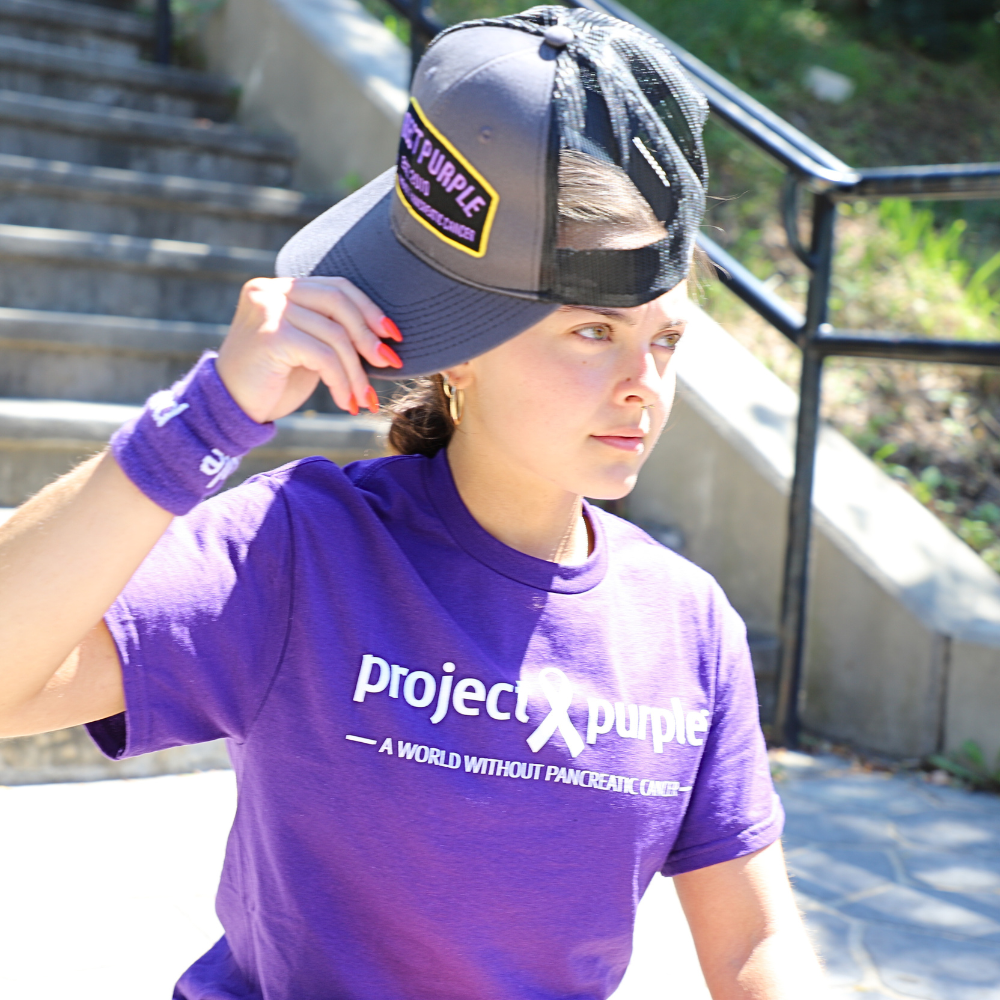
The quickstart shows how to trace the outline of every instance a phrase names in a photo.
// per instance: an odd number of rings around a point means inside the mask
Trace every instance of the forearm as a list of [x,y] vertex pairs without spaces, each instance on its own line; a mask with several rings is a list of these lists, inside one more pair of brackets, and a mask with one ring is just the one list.
[[675,877],[674,881],[692,933],[705,979],[714,1000],[826,1000],[824,975],[808,937],[789,884],[780,842],[776,842],[759,852]]
[[800,921],[765,937],[755,944],[742,962],[703,964],[703,969],[713,1000],[825,1000],[827,993],[825,977]]
[[171,514],[148,499],[132,484],[108,452],[91,459],[46,488],[22,506],[0,530],[0,729],[0,734],[9,729],[18,712],[43,690],[61,665],[92,630],[173,519]]

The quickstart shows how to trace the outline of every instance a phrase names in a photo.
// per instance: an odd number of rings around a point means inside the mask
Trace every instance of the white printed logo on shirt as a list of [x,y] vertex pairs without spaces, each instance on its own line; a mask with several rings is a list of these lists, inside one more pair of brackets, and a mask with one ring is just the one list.
[[[670,697],[670,708],[616,702],[588,696],[586,743],[569,716],[575,693],[573,682],[560,668],[550,666],[542,669],[537,677],[537,685],[548,701],[550,710],[526,739],[529,749],[536,754],[559,732],[572,758],[579,756],[587,745],[595,745],[600,737],[646,740],[649,732],[654,753],[661,754],[668,743],[700,747],[709,728],[708,709],[686,710],[680,698]],[[365,654],[362,659],[353,697],[353,701],[363,703],[368,695],[386,692],[390,699],[402,699],[413,709],[425,709],[437,702],[428,721],[432,724],[440,723],[451,708],[459,715],[480,716],[480,709],[472,703],[485,703],[487,717],[499,721],[511,720],[512,713],[503,709],[499,699],[504,696],[517,696],[514,717],[521,723],[532,722],[527,712],[528,682],[522,679],[516,686],[500,681],[488,690],[482,681],[474,677],[454,678],[455,663],[445,662],[440,678],[424,670],[413,671],[372,654]],[[376,667],[379,675],[372,679]]]
[[577,757],[585,748],[585,744],[569,717],[568,710],[573,700],[573,687],[568,677],[558,668],[549,666],[543,669],[538,676],[540,686],[550,705],[550,711],[542,722],[526,741],[530,749],[536,753],[547,743],[557,730],[561,733],[573,758]]

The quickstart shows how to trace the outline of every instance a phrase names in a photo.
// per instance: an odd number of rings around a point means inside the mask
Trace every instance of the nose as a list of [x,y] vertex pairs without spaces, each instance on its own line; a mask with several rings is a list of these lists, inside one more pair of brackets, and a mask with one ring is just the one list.
[[659,401],[661,397],[666,372],[660,373],[651,349],[647,347],[643,350],[629,353],[628,361],[619,384],[620,401],[627,405],[649,406]]

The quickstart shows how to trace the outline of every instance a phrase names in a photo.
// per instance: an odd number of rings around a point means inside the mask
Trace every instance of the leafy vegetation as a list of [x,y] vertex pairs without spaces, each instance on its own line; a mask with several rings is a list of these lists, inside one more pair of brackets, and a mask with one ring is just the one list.
[[929,758],[930,763],[951,774],[975,789],[986,791],[1000,792],[1000,753],[992,768],[987,762],[982,748],[974,741],[969,740],[964,743],[959,751],[946,756],[934,755]]

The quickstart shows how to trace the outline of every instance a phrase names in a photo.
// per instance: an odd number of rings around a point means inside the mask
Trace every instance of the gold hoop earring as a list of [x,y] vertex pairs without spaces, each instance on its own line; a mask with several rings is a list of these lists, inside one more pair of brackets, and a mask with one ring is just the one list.
[[449,414],[456,428],[461,422],[464,408],[464,391],[454,386],[445,378],[443,381],[443,389],[448,401]]

